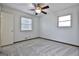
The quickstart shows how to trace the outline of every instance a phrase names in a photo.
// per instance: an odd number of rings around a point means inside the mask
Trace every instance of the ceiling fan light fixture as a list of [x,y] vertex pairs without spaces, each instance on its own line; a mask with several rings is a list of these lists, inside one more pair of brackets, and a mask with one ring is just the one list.
[[35,13],[41,13],[41,8],[39,7],[37,7],[35,11],[37,12]]
[[43,13],[41,14],[46,14],[48,13],[44,10],[49,8],[49,6],[48,5],[44,6],[43,5],[45,4],[37,3],[33,3],[34,9],[30,9],[30,10],[35,12],[35,16],[36,15]]
[[41,13],[41,10],[36,10],[36,13]]

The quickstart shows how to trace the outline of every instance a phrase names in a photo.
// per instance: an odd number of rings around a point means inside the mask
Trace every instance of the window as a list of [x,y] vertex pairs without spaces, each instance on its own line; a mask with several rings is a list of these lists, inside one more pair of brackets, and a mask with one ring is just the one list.
[[32,30],[32,19],[27,18],[25,17],[21,17],[21,31]]
[[58,27],[70,27],[71,25],[71,15],[67,15],[65,16],[60,16],[58,19]]

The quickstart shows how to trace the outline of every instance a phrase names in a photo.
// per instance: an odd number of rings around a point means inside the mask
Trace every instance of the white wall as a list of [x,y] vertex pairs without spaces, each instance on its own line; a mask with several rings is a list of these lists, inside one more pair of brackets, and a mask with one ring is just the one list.
[[[39,30],[39,26],[38,28],[39,24],[38,21],[39,23],[39,18],[25,13],[24,12],[20,12],[20,11],[9,8],[5,6],[3,6],[2,10],[3,12],[7,12],[13,14],[14,16],[14,35],[15,39],[14,37],[14,42],[23,40],[37,37],[39,36],[39,32],[38,34]],[[33,21],[33,30],[31,31],[21,32],[20,29],[20,17],[23,16],[24,16],[32,19]]]
[[0,7],[0,12],[1,10],[1,5]]
[[[0,43],[1,41],[1,33],[0,35]],[[0,14],[1,12],[1,5],[0,7]],[[1,27],[0,29],[0,34],[1,32]],[[0,18],[1,20],[1,16]],[[1,23],[0,22],[0,24],[1,24]]]
[[[79,41],[78,34],[79,31],[78,26],[79,25],[78,22],[78,8],[77,10],[78,6],[74,6],[74,7],[69,8],[56,12],[54,12],[54,13],[50,11],[48,14],[41,18],[40,19],[40,24],[41,22],[40,27],[40,37],[47,38],[49,39],[58,41],[72,44],[77,45],[79,45]],[[66,14],[70,14],[68,13],[72,14],[72,27],[70,28],[57,28],[57,16],[65,15]]]

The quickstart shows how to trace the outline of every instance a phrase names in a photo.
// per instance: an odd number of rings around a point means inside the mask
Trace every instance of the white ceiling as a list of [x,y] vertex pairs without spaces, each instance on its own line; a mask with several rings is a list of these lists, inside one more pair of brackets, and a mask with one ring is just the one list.
[[[34,15],[34,12],[29,10],[30,9],[34,8],[34,6],[30,3],[5,3],[2,5],[6,6],[5,5],[12,8],[25,12],[30,14]],[[67,8],[71,6],[78,4],[76,3],[49,3],[44,5],[49,5],[49,9],[47,11],[53,10],[51,11],[56,11]]]

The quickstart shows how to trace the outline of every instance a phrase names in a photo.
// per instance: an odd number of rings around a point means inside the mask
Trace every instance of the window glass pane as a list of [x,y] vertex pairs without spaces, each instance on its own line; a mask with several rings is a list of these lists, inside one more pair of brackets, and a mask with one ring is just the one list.
[[70,26],[71,26],[71,22],[69,21],[65,21],[67,22],[59,22],[58,26],[59,24],[59,27]]
[[21,18],[21,23],[24,24],[31,24],[32,22],[32,20],[24,17]]
[[59,17],[59,21],[62,21],[71,20],[71,15],[66,15],[68,16],[63,16]]
[[21,20],[21,28],[22,32],[24,30],[32,30],[32,19],[27,19],[29,18],[22,17]]
[[32,25],[22,25],[21,30],[32,30]]

